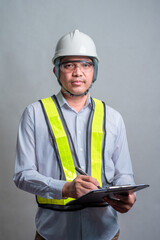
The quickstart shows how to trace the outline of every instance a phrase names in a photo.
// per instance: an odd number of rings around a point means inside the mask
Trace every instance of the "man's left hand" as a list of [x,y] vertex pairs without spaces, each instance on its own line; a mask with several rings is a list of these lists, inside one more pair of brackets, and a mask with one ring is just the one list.
[[136,197],[134,193],[129,193],[128,195],[124,195],[116,194],[113,196],[117,199],[113,199],[109,197],[105,197],[104,200],[105,201],[113,208],[117,211],[121,213],[125,213],[129,211],[135,202],[136,201]]

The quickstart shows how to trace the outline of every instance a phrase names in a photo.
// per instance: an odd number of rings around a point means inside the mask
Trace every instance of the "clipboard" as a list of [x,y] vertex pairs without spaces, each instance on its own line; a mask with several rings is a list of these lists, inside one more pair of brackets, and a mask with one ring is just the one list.
[[140,184],[136,185],[131,185],[113,186],[105,188],[98,189],[96,190],[92,190],[80,197],[75,200],[68,202],[66,205],[70,206],[75,205],[83,205],[104,203],[103,198],[103,197],[108,196],[112,198],[113,196],[113,194],[126,194],[135,192],[143,189],[149,187],[149,185],[147,184]]

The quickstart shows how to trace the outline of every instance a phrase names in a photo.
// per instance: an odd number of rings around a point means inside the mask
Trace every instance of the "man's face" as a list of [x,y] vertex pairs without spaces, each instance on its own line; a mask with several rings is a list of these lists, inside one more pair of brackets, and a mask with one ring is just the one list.
[[[64,88],[73,94],[77,95],[82,94],[89,88],[92,82],[93,78],[94,68],[93,63],[91,59],[87,57],[71,56],[65,56],[61,61],[60,71],[59,74],[60,78],[59,79]],[[86,61],[86,63],[80,62],[77,61]],[[62,92],[66,92],[65,91],[62,87]]]

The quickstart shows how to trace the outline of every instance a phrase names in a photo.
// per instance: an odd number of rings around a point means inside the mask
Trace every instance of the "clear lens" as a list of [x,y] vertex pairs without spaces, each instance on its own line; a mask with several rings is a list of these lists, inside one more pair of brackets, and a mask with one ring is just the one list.
[[94,65],[93,62],[87,61],[70,61],[66,62],[60,63],[60,70],[64,72],[70,72],[74,71],[77,67],[80,68],[81,71],[84,72],[90,72],[93,68]]

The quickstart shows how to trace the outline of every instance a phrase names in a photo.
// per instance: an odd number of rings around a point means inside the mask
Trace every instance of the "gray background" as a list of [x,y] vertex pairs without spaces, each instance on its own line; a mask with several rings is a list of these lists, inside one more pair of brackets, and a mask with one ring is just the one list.
[[4,240],[14,239],[19,240],[29,240],[34,238],[35,231],[34,218],[36,211],[36,205],[34,196],[19,190],[15,187],[12,181],[14,170],[16,138],[19,121],[24,108],[32,102],[57,92],[59,87],[52,73],[52,65],[51,60],[57,40],[64,34],[76,28],[90,35],[96,43],[100,59],[99,76],[91,91],[93,96],[104,101],[122,114],[126,125],[130,151],[132,159],[136,183],[149,183],[151,187],[137,194],[137,202],[129,213],[123,215],[119,214],[119,221],[121,232],[120,240],[159,239],[160,231],[159,225],[160,203],[160,170],[159,146],[160,132],[160,103],[159,99],[160,93],[159,69],[160,49],[160,1],[156,0],[65,0],[61,1],[47,0],[0,0],[0,46],[1,50],[0,59],[0,164],[0,183],[1,189],[0,206],[1,210],[0,223],[0,238]]

